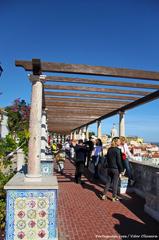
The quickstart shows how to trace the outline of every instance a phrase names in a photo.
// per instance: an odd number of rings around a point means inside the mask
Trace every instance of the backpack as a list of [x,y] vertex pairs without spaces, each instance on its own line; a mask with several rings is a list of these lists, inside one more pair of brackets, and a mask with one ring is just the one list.
[[55,143],[53,143],[52,146],[52,150],[55,151],[56,151],[57,147]]

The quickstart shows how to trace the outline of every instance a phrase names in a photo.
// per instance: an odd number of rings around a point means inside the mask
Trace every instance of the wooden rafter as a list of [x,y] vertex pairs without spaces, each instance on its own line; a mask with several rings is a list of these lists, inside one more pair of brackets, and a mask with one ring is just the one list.
[[[139,83],[133,82],[131,79],[131,82],[124,82],[117,80],[118,81],[102,80],[93,79],[79,78],[73,78],[58,76],[46,76],[45,78],[45,82],[59,82],[63,83],[64,82],[68,83],[72,83],[89,84],[96,85],[113,86],[128,87],[132,88],[136,88],[153,89],[159,89],[159,85],[157,84],[149,84]],[[36,80],[40,77],[33,75],[29,77],[33,80]]]
[[[16,61],[16,66],[22,66],[27,71],[33,71],[33,75],[30,75],[30,79],[34,81],[40,80],[44,82],[43,95],[43,108],[47,108],[49,129],[55,130],[60,133],[69,133],[71,130],[91,124],[99,120],[107,118],[116,114],[121,111],[125,111],[158,98],[159,98],[159,72],[148,71],[97,66],[93,66],[78,64],[52,63],[42,62],[38,59],[34,59],[31,61]],[[79,74],[99,76],[103,76],[103,80],[99,79],[78,77],[69,77],[68,74]],[[45,72],[62,73],[62,76],[40,76]],[[104,79],[104,76],[114,77],[117,79]],[[127,78],[122,81],[118,78]],[[148,82],[140,82],[140,80],[145,80]]]
[[144,96],[150,93],[150,92],[138,90],[134,91],[130,90],[114,89],[110,88],[101,88],[89,87],[79,86],[81,87],[73,86],[66,86],[56,85],[52,85],[44,84],[44,88],[46,89],[61,90],[70,90],[79,91],[96,92],[107,93],[124,94],[137,95]]
[[83,103],[87,103],[87,104],[91,103],[96,104],[102,104],[102,103],[106,104],[110,103],[113,104],[111,103],[116,104],[127,104],[131,102],[132,101],[121,100],[123,101],[117,100],[119,101],[115,100],[93,100],[92,102],[92,99],[80,99],[69,97],[71,98],[62,98],[58,97],[60,98],[54,97],[45,97],[45,101],[48,102],[63,102],[67,103],[68,102],[72,103],[72,106],[74,102]]
[[[96,99],[118,99],[123,100],[121,99],[126,100],[137,100],[138,98],[139,97],[129,96],[116,95],[100,94],[88,94],[73,92],[58,92],[48,91],[44,91],[44,93],[46,97],[49,96],[49,97],[52,96],[58,96],[77,97],[83,98]],[[77,99],[78,101],[78,98]]]
[[[159,98],[159,90],[157,91],[152,93],[142,98],[137,100],[132,103],[129,104],[125,106],[115,110],[100,117],[101,118],[96,119],[96,122],[98,120],[102,120],[110,117],[120,112],[123,112],[129,109],[131,109],[139,105],[144,104],[151,101]],[[88,124],[93,124],[95,121],[92,121]]]

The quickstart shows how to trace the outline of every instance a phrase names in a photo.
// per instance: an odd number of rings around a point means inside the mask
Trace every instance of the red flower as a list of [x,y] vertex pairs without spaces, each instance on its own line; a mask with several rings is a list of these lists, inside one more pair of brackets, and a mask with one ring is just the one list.
[[35,221],[33,221],[31,220],[28,224],[30,228],[32,228],[36,225]]
[[41,238],[43,238],[46,234],[44,230],[42,230],[38,232],[38,236]]
[[24,231],[23,233],[22,231],[18,233],[18,237],[19,239],[23,239],[25,236]]
[[42,211],[39,212],[39,216],[41,217],[45,217],[46,213],[43,209]]
[[19,218],[23,218],[25,216],[25,212],[23,211],[21,211],[17,214]]

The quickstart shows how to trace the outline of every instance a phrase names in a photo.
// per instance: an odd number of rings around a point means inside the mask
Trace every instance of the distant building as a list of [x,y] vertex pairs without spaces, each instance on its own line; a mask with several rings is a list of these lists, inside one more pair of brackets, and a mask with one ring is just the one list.
[[116,130],[116,125],[114,123],[113,126],[111,130],[111,138],[117,137],[118,135],[117,128]]
[[8,125],[8,119],[7,112],[6,112],[2,109],[0,109],[0,138],[5,138],[6,136],[9,132]]

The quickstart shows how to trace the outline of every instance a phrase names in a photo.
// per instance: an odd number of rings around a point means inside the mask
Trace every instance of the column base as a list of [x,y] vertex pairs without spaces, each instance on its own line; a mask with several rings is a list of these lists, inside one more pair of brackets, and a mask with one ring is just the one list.
[[45,239],[56,240],[58,239],[57,230],[57,199],[58,185],[56,177],[42,177],[42,182],[38,182],[30,183],[24,182],[25,175],[17,173],[4,187],[6,190],[7,196],[6,227],[6,240],[29,239]]
[[41,179],[42,175],[40,174],[35,175],[33,174],[26,174],[24,178],[24,182],[41,182],[42,181],[42,177]]

